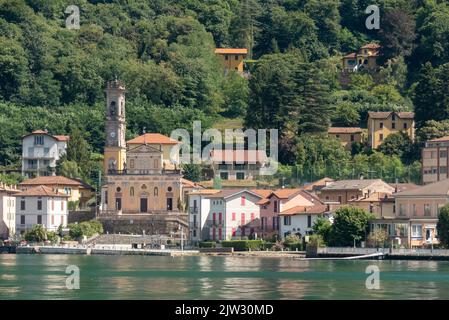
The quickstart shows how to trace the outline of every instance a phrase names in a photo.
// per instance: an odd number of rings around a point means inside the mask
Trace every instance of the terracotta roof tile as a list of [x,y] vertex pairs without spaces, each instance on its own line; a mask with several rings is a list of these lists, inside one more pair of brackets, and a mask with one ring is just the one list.
[[216,54],[241,54],[246,55],[248,52],[249,51],[245,48],[216,48],[215,51]]
[[201,190],[196,190],[189,192],[188,191],[188,195],[212,195],[220,192],[222,190],[214,189],[203,189]]
[[371,43],[367,44],[361,47],[361,49],[379,49],[381,46],[379,44],[375,43]]
[[333,134],[348,134],[361,133],[364,131],[359,127],[331,127],[328,129],[328,133]]
[[53,189],[50,188],[46,186],[42,185],[38,186],[16,194],[17,197],[34,196],[55,197],[69,197],[68,195],[54,192]]
[[322,214],[326,212],[327,210],[327,206],[321,203],[315,205],[311,206],[296,206],[292,208],[282,211],[282,212],[278,214],[282,216],[294,215],[298,215],[303,214],[307,215],[312,214]]
[[316,188],[325,187],[327,183],[332,182],[333,182],[336,180],[326,177],[319,180],[313,182],[304,186],[304,190],[308,191],[312,191]]
[[57,185],[78,186],[86,186],[84,183],[78,180],[73,179],[62,176],[41,176],[35,178],[26,180],[19,184],[19,186],[33,186],[42,185]]
[[179,143],[179,142],[164,135],[157,133],[147,133],[145,134],[137,137],[126,142],[129,144],[145,144],[143,143],[150,144],[165,144],[174,145]]

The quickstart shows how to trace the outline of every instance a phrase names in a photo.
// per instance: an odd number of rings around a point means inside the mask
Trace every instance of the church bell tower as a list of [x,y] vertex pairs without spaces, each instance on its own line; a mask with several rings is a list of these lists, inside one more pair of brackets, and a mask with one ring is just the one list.
[[106,93],[106,144],[104,150],[104,170],[106,174],[124,170],[126,158],[126,145],[125,134],[126,130],[125,113],[125,86],[116,79],[107,84]]

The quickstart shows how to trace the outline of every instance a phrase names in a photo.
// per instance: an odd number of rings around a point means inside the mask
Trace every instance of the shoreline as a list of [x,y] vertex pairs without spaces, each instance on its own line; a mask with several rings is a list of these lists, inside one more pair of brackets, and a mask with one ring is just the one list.
[[3,251],[4,254],[54,254],[77,255],[111,255],[122,256],[129,255],[152,256],[186,257],[193,256],[256,258],[286,258],[300,261],[337,260],[401,260],[430,261],[449,261],[449,255],[433,254],[417,254],[412,252],[408,253],[394,254],[386,254],[382,256],[372,257],[366,257],[356,254],[320,254],[314,257],[307,257],[305,251],[245,251],[223,252],[201,252],[201,250],[189,250],[167,249],[163,250],[157,249],[131,249],[115,248],[65,247],[43,246],[28,246],[24,247],[16,247],[14,252],[7,252]]

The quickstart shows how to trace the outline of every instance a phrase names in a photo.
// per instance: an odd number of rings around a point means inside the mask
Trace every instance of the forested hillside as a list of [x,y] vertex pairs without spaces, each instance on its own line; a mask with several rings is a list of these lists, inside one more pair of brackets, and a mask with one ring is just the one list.
[[[191,128],[192,120],[201,120],[204,129],[223,118],[243,118],[246,126],[254,128],[278,128],[280,132],[280,158],[284,166],[280,174],[310,179],[321,176],[348,177],[365,173],[390,179],[409,180],[419,175],[419,149],[421,141],[449,133],[449,101],[446,96],[449,85],[449,1],[415,0],[107,0],[0,0],[0,166],[18,167],[21,155],[20,136],[33,130],[47,128],[51,133],[75,135],[77,143],[85,140],[90,159],[79,162],[73,154],[68,155],[70,161],[78,161],[80,175],[87,176],[97,169],[92,163],[102,151],[104,140],[104,84],[116,76],[127,86],[127,103],[128,139],[144,130],[168,134],[175,128]],[[359,146],[347,153],[338,143],[324,134],[329,126],[366,126],[367,111],[406,110],[416,112],[418,142],[414,143],[405,137],[388,138],[378,153]],[[341,84],[341,57],[373,41],[381,44],[382,68],[375,74],[356,72],[345,86]],[[214,47],[244,47],[249,49],[248,64],[251,76],[244,78],[232,73],[225,76],[214,51]],[[365,7],[376,3],[381,9],[381,30],[367,30]],[[65,7],[76,4],[80,9],[80,30],[70,30],[65,27]]]

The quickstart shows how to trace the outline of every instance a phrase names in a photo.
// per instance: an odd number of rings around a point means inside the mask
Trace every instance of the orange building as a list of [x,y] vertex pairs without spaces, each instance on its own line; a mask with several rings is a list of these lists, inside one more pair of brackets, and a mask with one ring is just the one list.
[[214,53],[219,56],[224,69],[225,73],[227,73],[232,70],[233,70],[239,73],[244,73],[244,64],[243,62],[249,51],[245,48],[217,48]]

